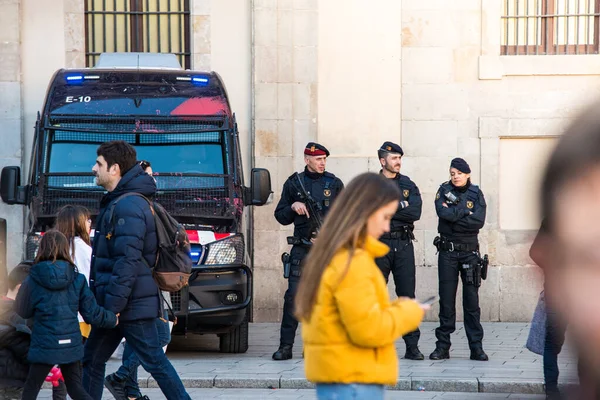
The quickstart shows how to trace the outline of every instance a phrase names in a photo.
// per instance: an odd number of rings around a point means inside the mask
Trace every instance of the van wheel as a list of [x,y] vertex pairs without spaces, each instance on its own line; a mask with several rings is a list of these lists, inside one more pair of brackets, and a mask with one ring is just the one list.
[[242,323],[230,331],[224,334],[220,335],[220,353],[245,353],[248,349],[248,335],[249,337],[248,319],[247,314],[242,322]]

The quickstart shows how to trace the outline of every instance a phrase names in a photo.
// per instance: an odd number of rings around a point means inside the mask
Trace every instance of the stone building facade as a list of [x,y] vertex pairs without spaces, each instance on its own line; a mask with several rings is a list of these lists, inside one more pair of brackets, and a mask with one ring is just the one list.
[[[272,204],[253,210],[255,287],[254,321],[279,321],[286,285],[279,260],[291,228],[279,226],[272,216],[282,184],[293,171],[303,168],[302,147],[312,139],[331,149],[327,168],[345,181],[364,171],[379,171],[376,149],[385,139],[399,143],[404,148],[403,171],[419,185],[424,199],[423,218],[416,224],[417,296],[423,298],[437,292],[437,258],[432,244],[437,224],[433,201],[439,184],[448,179],[449,160],[458,155],[470,161],[474,182],[482,187],[488,204],[487,224],[481,235],[482,250],[490,256],[492,269],[480,292],[483,320],[522,321],[530,318],[542,280],[527,251],[539,222],[536,198],[540,171],[563,126],[588,102],[600,93],[600,56],[596,54],[597,31],[583,35],[594,42],[581,54],[521,55],[517,47],[521,30],[533,42],[542,36],[528,32],[543,18],[516,28],[504,17],[517,2],[506,0],[190,0],[193,69],[215,70],[223,76],[240,123],[247,172],[252,165],[270,169],[275,194]],[[51,74],[58,68],[84,66],[85,54],[83,0],[0,0],[0,133],[4,144],[0,149],[0,166],[20,164],[27,167],[32,127]],[[0,212],[9,224],[9,266],[18,261],[23,234],[23,209],[0,203]],[[569,0],[530,0],[534,7],[555,7],[555,12]],[[438,311],[434,308],[427,317],[435,320]],[[574,19],[570,22],[586,25],[588,20]],[[517,55],[510,55],[513,43]]]

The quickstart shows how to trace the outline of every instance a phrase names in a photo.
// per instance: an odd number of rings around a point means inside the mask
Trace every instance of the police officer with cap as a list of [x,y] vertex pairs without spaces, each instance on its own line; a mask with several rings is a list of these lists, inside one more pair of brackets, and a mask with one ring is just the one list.
[[488,357],[483,349],[482,342],[484,333],[480,320],[480,312],[478,292],[481,281],[481,273],[478,234],[484,225],[486,214],[486,204],[483,193],[478,186],[471,183],[470,176],[471,170],[467,162],[461,158],[454,158],[450,166],[450,180],[441,185],[436,195],[435,202],[436,211],[439,218],[438,230],[439,235],[434,242],[439,252],[438,265],[440,308],[439,315],[440,325],[436,330],[436,348],[430,355],[431,360],[449,359],[450,335],[455,331],[456,317],[455,303],[459,275],[463,285],[463,304],[465,329],[471,353],[470,359],[480,361],[487,361]]
[[[416,270],[413,241],[414,222],[420,219],[422,210],[422,201],[420,191],[413,181],[405,175],[400,175],[401,160],[404,153],[401,147],[393,142],[385,141],[378,151],[378,155],[382,169],[380,173],[392,180],[398,185],[401,195],[399,206],[390,223],[390,232],[383,235],[380,240],[390,247],[390,251],[386,256],[375,260],[387,283],[391,271],[393,277],[397,296],[415,298],[415,274]],[[419,328],[403,337],[406,345],[405,359],[422,360],[425,358],[418,348],[420,333]]]
[[281,324],[279,349],[272,356],[274,360],[286,360],[292,358],[292,350],[298,323],[293,314],[294,300],[302,270],[302,262],[308,253],[312,241],[316,240],[315,235],[315,216],[310,215],[306,202],[303,197],[302,188],[310,195],[320,210],[322,215],[326,215],[332,204],[343,188],[343,182],[333,174],[325,171],[327,158],[331,154],[325,147],[317,143],[309,142],[304,151],[305,170],[297,176],[292,175],[284,183],[280,200],[274,213],[275,217],[280,224],[285,225],[294,224],[294,236],[287,239],[293,243],[289,256],[290,271],[288,279],[288,288],[284,297],[283,315]]

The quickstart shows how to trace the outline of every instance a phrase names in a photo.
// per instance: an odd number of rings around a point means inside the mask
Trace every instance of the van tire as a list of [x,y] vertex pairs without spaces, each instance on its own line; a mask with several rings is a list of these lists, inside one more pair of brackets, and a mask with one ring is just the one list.
[[220,341],[219,348],[221,353],[245,353],[248,349],[249,330],[248,323],[248,318],[247,313],[242,323],[230,331],[224,334],[220,335]]

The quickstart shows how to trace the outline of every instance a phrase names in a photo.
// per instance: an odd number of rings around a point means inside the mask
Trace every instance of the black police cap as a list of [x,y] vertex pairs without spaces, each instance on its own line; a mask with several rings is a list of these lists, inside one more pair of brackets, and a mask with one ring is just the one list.
[[454,158],[451,162],[451,163],[450,167],[458,170],[464,173],[468,174],[472,173],[469,165],[464,159],[460,158]]
[[388,141],[384,142],[379,150],[382,151],[390,153],[399,153],[402,157],[404,154],[402,148],[398,145],[392,142]]

